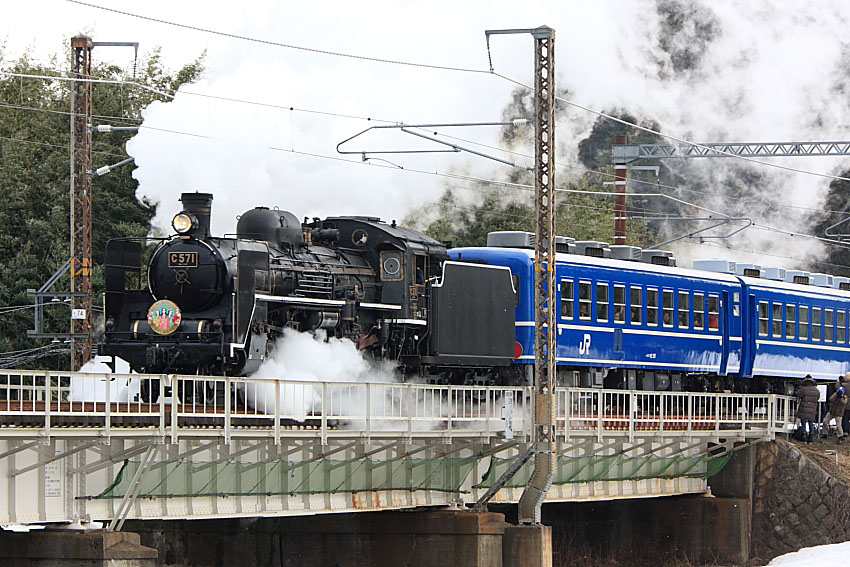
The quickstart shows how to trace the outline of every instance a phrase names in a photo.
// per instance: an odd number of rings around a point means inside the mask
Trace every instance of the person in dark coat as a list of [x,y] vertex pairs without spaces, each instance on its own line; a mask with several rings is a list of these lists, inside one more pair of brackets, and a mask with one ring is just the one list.
[[[845,408],[842,421],[842,427],[844,434],[844,438],[850,434],[850,403],[849,403]],[[848,372],[839,378],[840,386],[844,387],[850,397],[850,372]]]
[[802,386],[797,393],[799,401],[797,416],[800,420],[800,426],[801,432],[805,434],[805,439],[807,443],[812,443],[814,436],[814,431],[815,423],[820,396],[820,392],[811,376],[807,375],[803,381]]
[[824,418],[822,424],[821,437],[826,439],[829,424],[834,417],[836,421],[837,425],[838,444],[840,444],[845,434],[842,427],[842,419],[848,401],[848,397],[843,386],[839,386],[829,399],[829,411]]

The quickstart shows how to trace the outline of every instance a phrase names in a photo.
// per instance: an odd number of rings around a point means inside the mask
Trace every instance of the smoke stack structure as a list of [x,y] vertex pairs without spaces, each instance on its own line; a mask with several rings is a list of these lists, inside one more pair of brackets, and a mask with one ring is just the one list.
[[210,236],[211,204],[213,200],[213,195],[209,193],[182,193],[180,200],[183,204],[184,211],[188,212],[195,216],[198,222],[198,226],[192,231],[193,235],[201,238]]

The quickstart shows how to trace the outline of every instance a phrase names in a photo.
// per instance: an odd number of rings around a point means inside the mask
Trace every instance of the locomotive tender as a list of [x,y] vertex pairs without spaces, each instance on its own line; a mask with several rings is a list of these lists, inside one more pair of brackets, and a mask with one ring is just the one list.
[[513,372],[515,292],[508,268],[450,261],[444,245],[416,231],[368,217],[337,217],[301,223],[292,213],[259,207],[240,215],[234,237],[210,236],[211,194],[185,192],[181,198],[184,208],[171,222],[177,234],[158,243],[147,261],[147,287],[142,285],[142,242],[129,239],[111,240],[106,247],[104,308],[105,330],[98,354],[126,359],[133,371],[154,374],[246,375],[254,372],[268,356],[285,329],[326,332],[330,336],[349,339],[376,358],[394,360],[404,375],[424,375],[449,383],[497,382]]
[[[177,235],[160,241],[146,262],[147,286],[142,288],[143,248],[139,241],[118,238],[107,244],[105,274],[105,333],[98,354],[124,358],[136,372],[244,376],[258,369],[286,328],[348,338],[372,357],[396,361],[401,375],[457,384],[531,384],[534,362],[534,235],[529,233],[490,233],[487,246],[450,249],[421,233],[369,217],[336,217],[300,222],[289,212],[257,207],[239,217],[234,237],[212,237],[209,230],[212,194],[183,193],[184,210],[172,222]],[[608,246],[603,243],[573,243],[557,237],[557,371],[562,385],[650,390],[730,391],[792,393],[795,382],[807,374],[828,381],[850,370],[850,279],[715,260],[701,261],[701,269],[678,268],[670,253]]]

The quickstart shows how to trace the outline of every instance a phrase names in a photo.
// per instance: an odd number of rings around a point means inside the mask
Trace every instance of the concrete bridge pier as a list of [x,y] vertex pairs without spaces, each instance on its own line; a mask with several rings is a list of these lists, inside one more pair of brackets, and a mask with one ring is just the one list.
[[123,532],[109,532],[102,530],[53,530],[47,529],[27,532],[12,532],[0,530],[0,564],[4,567],[158,567],[156,550],[140,545],[139,534]]
[[552,567],[551,531],[545,526],[514,526],[506,523],[502,514],[447,509],[441,510],[336,514],[280,518],[173,521],[128,521],[124,528],[140,534],[142,543],[160,551],[158,566],[205,567],[299,567],[317,565],[341,567],[428,567],[435,565],[446,567]]

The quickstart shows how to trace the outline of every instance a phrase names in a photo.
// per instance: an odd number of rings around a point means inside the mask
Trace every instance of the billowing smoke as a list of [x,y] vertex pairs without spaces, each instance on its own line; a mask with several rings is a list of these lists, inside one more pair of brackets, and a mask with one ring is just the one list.
[[[431,3],[427,10],[403,9],[390,1],[373,5],[366,18],[359,4],[340,4],[328,20],[321,5],[306,5],[295,18],[285,6],[264,5],[235,32],[338,51],[481,69],[488,68],[482,30],[547,24],[556,29],[557,89],[575,102],[604,111],[629,113],[641,122],[653,122],[663,131],[698,141],[838,140],[845,138],[850,117],[846,83],[850,62],[845,34],[848,13],[842,0],[789,3],[777,0],[745,3],[674,0],[647,2],[598,2],[560,7],[541,1],[526,2],[518,13],[513,2],[495,2],[484,11],[450,2]],[[145,128],[127,146],[136,159],[139,194],[162,204],[156,222],[165,230],[182,190],[214,192],[213,229],[217,233],[232,232],[236,215],[256,205],[279,206],[302,216],[363,214],[401,219],[413,207],[437,200],[447,181],[431,173],[459,172],[501,180],[512,178],[511,169],[467,154],[384,155],[368,164],[336,161],[335,144],[382,119],[409,123],[490,121],[499,118],[510,103],[516,86],[491,75],[434,70],[326,56],[234,41],[210,45],[208,79],[185,87],[172,103],[151,105],[145,116]],[[678,255],[716,256],[790,266],[823,253],[823,247],[810,239],[783,236],[763,229],[770,225],[794,232],[808,231],[807,216],[821,205],[829,180],[726,159],[684,163],[665,162],[663,169],[672,169],[678,197],[728,215],[752,217],[760,226],[729,240],[709,241],[693,250],[695,241],[677,245]],[[577,146],[590,132],[597,116],[562,104],[556,134],[560,179],[582,172]],[[497,36],[490,41],[494,69],[530,85],[533,52],[529,36]],[[374,131],[346,145],[348,150],[423,149],[425,142],[384,131]],[[784,158],[771,163],[835,174],[847,160],[832,158]],[[500,129],[470,128],[440,132],[505,148]],[[201,97],[197,93],[269,103],[283,108],[264,107]],[[511,148],[531,155],[530,137],[512,143]],[[302,112],[297,109],[319,110],[337,115]],[[451,184],[466,187],[471,183],[452,179]],[[284,26],[277,35],[269,22]],[[416,26],[397,24],[415,18]]]
[[[407,380],[424,384],[409,391],[394,372],[394,363],[370,360],[348,339],[327,338],[322,332],[314,334],[286,329],[270,357],[251,378],[256,379],[268,378],[269,382],[249,381],[242,387],[248,407],[261,413],[275,415],[275,391],[278,399],[277,409],[282,416],[299,421],[323,415],[341,427],[363,428],[368,415],[373,430],[402,431],[408,428],[408,417],[416,417],[413,428],[420,431],[445,428],[448,415],[456,418],[455,428],[485,427],[482,417],[501,417],[504,402],[500,392],[489,392],[490,402],[476,389],[456,389],[448,396],[443,388],[426,386],[427,378]],[[490,423],[492,432],[504,429],[503,422]]]
[[[354,415],[365,416],[367,409],[366,389],[350,388],[345,384],[372,383],[392,384],[394,380],[393,364],[368,361],[349,339],[325,338],[323,333],[302,333],[287,328],[269,358],[252,377],[286,381],[278,386],[279,408],[281,414],[303,422],[310,415],[320,415],[322,411],[322,399],[338,415]],[[275,386],[273,382],[265,384],[250,382],[244,387],[247,404],[261,413],[275,413]],[[385,390],[376,390],[372,401],[376,408],[383,407]],[[322,382],[331,384],[323,387]]]
[[131,371],[128,363],[120,358],[116,358],[115,374],[107,364],[112,358],[103,356],[96,356],[80,368],[80,372],[89,376],[71,378],[68,401],[106,401],[108,388],[110,401],[124,403],[138,401],[140,382],[129,377]]

